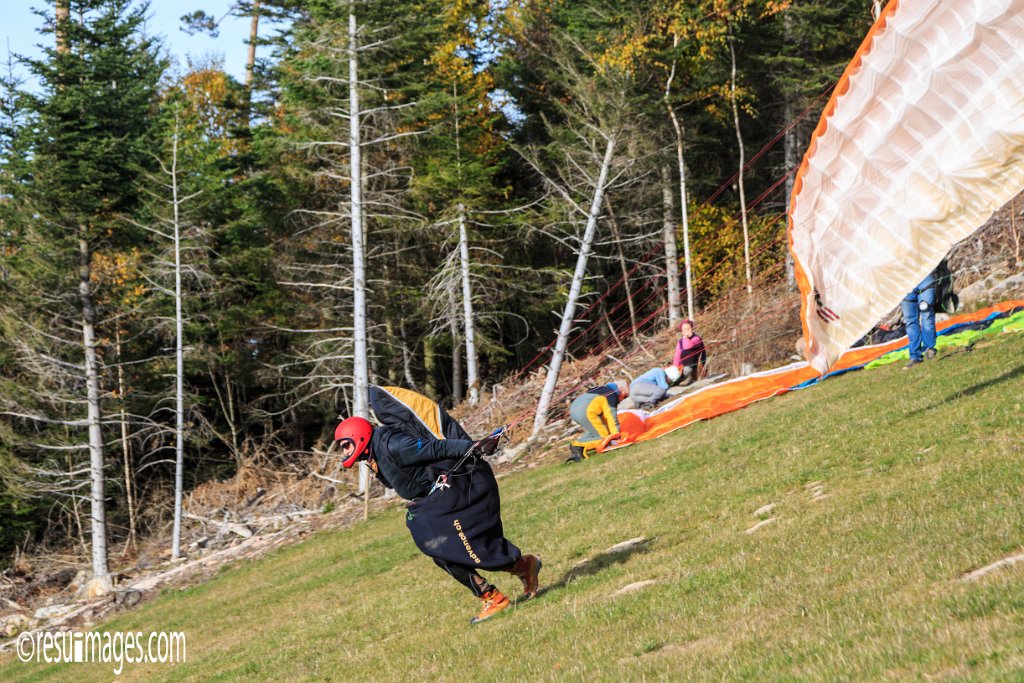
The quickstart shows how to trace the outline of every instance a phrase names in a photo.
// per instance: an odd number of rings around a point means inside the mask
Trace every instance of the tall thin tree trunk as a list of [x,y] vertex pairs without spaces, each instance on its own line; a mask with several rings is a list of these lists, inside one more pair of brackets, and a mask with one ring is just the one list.
[[607,195],[605,195],[605,205],[608,212],[610,225],[612,229],[613,237],[616,246],[619,264],[622,275],[624,292],[627,300],[627,304],[631,325],[631,330],[635,331],[637,327],[637,317],[629,280],[628,277],[629,273],[621,242],[617,220]]
[[458,336],[457,326],[452,330],[453,336],[451,378],[452,386],[451,395],[453,404],[459,404],[463,399],[463,359],[461,351],[462,344]]
[[79,292],[82,311],[83,342],[87,395],[87,416],[89,440],[91,491],[91,528],[93,576],[90,583],[90,591],[94,596],[109,592],[113,588],[107,561],[107,541],[105,511],[104,447],[101,424],[99,378],[95,336],[95,311],[91,287],[91,251],[86,236],[86,228],[81,225],[79,240]]
[[[349,24],[349,89],[350,109],[349,114],[350,130],[349,149],[350,153],[351,229],[353,260],[354,380],[354,415],[369,418],[366,313],[365,290],[365,257],[362,196],[362,171],[358,68],[357,22],[352,1],[350,5]],[[360,463],[359,490],[369,495],[369,471],[365,463]]]
[[55,35],[57,51],[65,55],[70,49],[67,42],[66,25],[70,18],[70,9],[69,0],[55,0]]
[[[785,209],[788,214],[794,185],[795,175],[795,170],[799,162],[798,133],[798,125],[792,125],[786,132],[784,138],[784,170],[786,174],[785,187]],[[795,265],[791,251],[787,248],[785,252],[785,268],[787,285],[791,291],[796,289]],[[796,115],[794,103],[795,93],[784,93],[784,120],[792,123]],[[783,25],[787,42],[794,40],[793,35],[793,22],[791,9],[783,12]]]
[[232,455],[236,460],[236,466],[241,466],[242,462],[239,456],[240,440],[240,432],[236,417],[235,397],[230,376],[225,374],[223,392],[218,383],[215,371],[212,365],[208,365],[208,370],[212,385],[217,396],[222,416],[227,422],[231,437],[230,447]]
[[665,267],[667,290],[667,299],[670,327],[676,327],[682,318],[681,311],[681,295],[679,287],[678,256],[677,241],[674,220],[674,197],[671,180],[671,172],[667,164],[660,164],[659,169],[661,178],[663,210],[662,220],[663,226],[662,233],[665,255]]
[[428,336],[423,341],[424,384],[424,393],[430,398],[436,400],[439,398],[437,386],[437,364],[436,349],[434,341]]
[[745,197],[744,171],[745,161],[745,151],[740,124],[736,94],[736,86],[737,68],[734,41],[730,36],[729,43],[731,62],[730,97],[735,129],[738,143],[739,161],[738,185],[741,217],[744,241],[744,260],[748,294],[752,295],[752,282],[749,243],[749,234],[747,212]]
[[[786,210],[788,213],[794,185],[793,176],[791,172],[796,166],[797,152],[796,134],[795,127],[787,132],[784,139],[784,148],[785,170],[787,174],[785,185]],[[795,265],[791,251],[787,248],[785,259],[785,269],[787,285],[792,291],[796,289]],[[791,104],[787,101],[785,108],[787,118],[792,114]]]
[[363,228],[362,173],[358,64],[357,25],[353,1],[349,16],[349,61],[350,137],[349,141],[350,159],[350,170],[351,232],[353,257],[354,327],[354,410],[356,415],[368,418],[368,384],[365,282],[365,252]]
[[454,403],[460,403],[463,397],[462,390],[462,371],[463,365],[462,361],[460,332],[457,320],[457,305],[455,291],[449,290],[448,297],[448,320],[451,337],[451,396]]
[[254,71],[256,50],[260,12],[261,0],[253,0],[250,26],[250,30],[247,59],[245,69],[244,97],[245,115],[245,124],[248,125],[251,117],[251,110],[252,94],[254,83]]
[[532,435],[536,435],[546,424],[547,416],[557,383],[561,365],[565,354],[569,336],[575,317],[577,301],[586,272],[587,262],[596,230],[606,184],[616,142],[614,137],[608,137],[606,148],[590,209],[571,286],[561,322],[546,380],[537,408]]
[[[666,83],[665,100],[676,138],[676,151],[680,201],[681,221],[683,232],[683,238],[687,303],[687,317],[692,320],[694,316],[694,297],[692,277],[692,267],[688,226],[688,210],[686,190],[686,177],[684,157],[684,130],[671,103],[671,87],[675,76],[677,64],[673,59],[671,71]],[[673,34],[673,47],[677,47],[680,41],[679,34]]]
[[478,405],[480,384],[478,374],[478,362],[475,341],[475,324],[473,310],[468,241],[468,235],[465,218],[465,207],[460,203],[458,207],[459,217],[460,253],[463,307],[464,331],[467,365],[467,393],[469,405]]
[[118,393],[120,400],[120,426],[125,488],[129,519],[129,533],[125,548],[125,553],[130,548],[136,546],[136,536],[137,528],[135,514],[132,468],[130,445],[128,437],[126,403],[126,387],[122,354],[121,331],[119,327],[115,331],[116,342]]
[[405,328],[404,319],[399,321],[399,328],[401,343],[403,370],[404,377],[408,387],[417,391],[417,386],[412,369],[412,354],[409,348]]
[[181,521],[183,513],[183,480],[184,404],[183,381],[183,325],[181,275],[180,222],[177,176],[178,142],[177,118],[176,127],[173,140],[171,174],[175,263],[175,319],[176,341],[175,410],[175,477],[174,514],[171,556],[173,561],[180,558],[181,532]]

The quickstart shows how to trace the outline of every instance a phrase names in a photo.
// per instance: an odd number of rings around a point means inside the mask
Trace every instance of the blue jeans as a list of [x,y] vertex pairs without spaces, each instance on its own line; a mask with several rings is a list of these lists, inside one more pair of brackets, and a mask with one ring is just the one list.
[[906,295],[901,304],[903,317],[906,327],[909,344],[910,359],[921,361],[926,350],[935,349],[936,337],[934,302],[935,291],[934,286],[934,277],[931,272],[919,285]]

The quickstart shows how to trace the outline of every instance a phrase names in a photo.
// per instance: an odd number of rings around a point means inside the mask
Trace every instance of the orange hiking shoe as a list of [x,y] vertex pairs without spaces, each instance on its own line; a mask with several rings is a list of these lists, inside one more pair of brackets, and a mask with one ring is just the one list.
[[524,590],[522,598],[524,600],[530,599],[536,595],[539,589],[539,573],[542,567],[542,562],[540,558],[533,555],[522,555],[518,561],[514,564],[511,572],[515,575],[522,581]]
[[481,612],[475,617],[471,619],[470,624],[475,624],[486,620],[505,609],[511,606],[510,600],[495,588],[481,595],[483,606]]

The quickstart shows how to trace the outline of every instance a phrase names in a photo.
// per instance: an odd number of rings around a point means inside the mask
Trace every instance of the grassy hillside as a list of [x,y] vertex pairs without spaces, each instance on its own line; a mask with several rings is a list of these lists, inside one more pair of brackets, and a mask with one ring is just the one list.
[[[847,375],[580,465],[548,464],[502,478],[505,526],[512,541],[544,556],[543,595],[476,627],[466,624],[478,602],[416,550],[405,529],[402,508],[391,509],[350,530],[322,534],[256,562],[234,567],[207,584],[164,596],[103,626],[110,630],[185,630],[188,639],[187,664],[126,666],[120,680],[544,680],[699,679],[703,680],[1016,679],[1024,668],[1024,563],[967,584],[958,577],[1024,547],[1024,335],[1006,335],[971,352],[954,354],[906,372],[897,366]],[[0,668],[4,680],[112,680],[110,665],[31,666],[9,661]],[[615,555],[604,550],[637,535],[651,539],[646,545]],[[513,576],[493,575],[500,587],[517,592]],[[775,504],[759,529],[755,509]],[[656,583],[617,595],[618,590],[642,580]]]

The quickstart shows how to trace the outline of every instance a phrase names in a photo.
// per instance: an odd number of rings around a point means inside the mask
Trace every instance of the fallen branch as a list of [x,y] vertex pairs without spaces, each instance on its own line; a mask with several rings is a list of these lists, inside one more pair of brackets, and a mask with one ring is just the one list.
[[961,581],[975,581],[992,572],[998,569],[1015,564],[1020,562],[1024,562],[1024,552],[1021,552],[990,564],[973,571],[961,577]]
[[202,517],[191,513],[186,512],[182,514],[186,518],[212,525],[216,525],[243,538],[249,538],[253,536],[253,532],[247,527],[243,525],[225,521],[217,521]]

